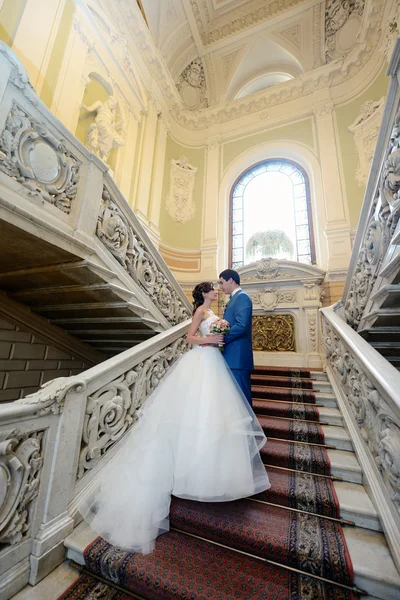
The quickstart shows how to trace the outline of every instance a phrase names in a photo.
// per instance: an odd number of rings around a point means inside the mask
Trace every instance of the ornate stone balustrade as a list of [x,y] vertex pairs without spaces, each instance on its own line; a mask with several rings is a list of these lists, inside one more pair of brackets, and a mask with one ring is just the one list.
[[191,316],[191,306],[184,293],[169,270],[141,224],[115,184],[105,163],[85,148],[54,116],[38,98],[29,82],[25,69],[7,45],[0,41],[0,70],[2,74],[0,87],[0,218],[12,226],[28,232],[69,253],[68,260],[86,259],[96,263],[97,268],[104,268],[115,275],[114,283],[125,289],[134,300],[139,314],[148,314],[149,318],[163,329],[181,322]]
[[365,476],[372,499],[380,515],[382,524],[396,562],[400,565],[400,373],[349,326],[330,308],[322,309],[327,366],[327,370],[335,389],[339,404]]
[[392,283],[400,266],[400,225],[399,221],[400,213],[400,91],[398,79],[400,52],[398,41],[387,72],[392,77],[367,186],[351,260],[343,296],[344,312],[346,320],[353,328],[360,331],[371,326],[385,296],[381,290]]
[[136,422],[139,410],[173,364],[188,348],[185,339],[190,321],[186,321],[127,351],[75,377],[55,379],[44,386],[36,393],[14,402],[0,406],[0,596],[9,598],[29,580],[34,584],[53,569],[58,556],[63,560],[58,547],[75,526],[70,510],[75,498],[88,485],[99,469],[116,450],[118,442]]

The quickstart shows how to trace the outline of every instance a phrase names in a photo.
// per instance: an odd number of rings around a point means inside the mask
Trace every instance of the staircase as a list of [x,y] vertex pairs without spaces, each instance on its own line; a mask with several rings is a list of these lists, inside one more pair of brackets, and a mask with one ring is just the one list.
[[[83,568],[85,574],[63,598],[81,598],[82,591],[98,586],[116,585],[133,593],[133,597],[154,600],[178,597],[258,600],[262,598],[291,599],[306,597],[304,589],[313,590],[312,598],[353,598],[352,587],[380,600],[396,600],[400,593],[400,576],[393,562],[382,531],[378,515],[362,484],[362,471],[353,450],[352,443],[343,426],[341,414],[326,373],[295,369],[258,367],[252,377],[254,409],[268,438],[261,454],[272,484],[270,490],[252,498],[230,503],[213,504],[192,502],[174,498],[171,509],[171,532],[159,537],[154,554],[145,557],[113,548],[94,534],[85,523],[81,523],[65,541],[67,557]],[[354,581],[344,558],[348,550],[354,570]],[[35,590],[46,586],[45,580]]]
[[[396,368],[400,370],[400,231],[399,223],[400,211],[400,131],[399,88],[396,76],[392,77],[383,119],[372,164],[349,269],[343,297],[343,315],[348,323],[383,356]],[[399,57],[398,48],[396,48],[389,66],[388,74],[395,75],[398,69]]]
[[108,166],[87,150],[54,116],[37,97],[23,66],[6,44],[0,41],[0,70],[4,76],[1,83],[0,107],[0,236],[2,241],[0,253],[0,288],[10,301],[25,307],[42,320],[44,329],[52,325],[54,340],[66,333],[87,347],[88,357],[97,356],[97,362],[114,356],[187,319],[191,314],[190,304],[159,253],[108,172]]

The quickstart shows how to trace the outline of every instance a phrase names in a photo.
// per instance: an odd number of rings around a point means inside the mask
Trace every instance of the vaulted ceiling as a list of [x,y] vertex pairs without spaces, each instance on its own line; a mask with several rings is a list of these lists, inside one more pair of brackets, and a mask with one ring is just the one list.
[[187,109],[197,111],[220,103],[243,97],[271,86],[278,85],[346,55],[357,42],[357,36],[362,25],[365,0],[240,0],[141,0],[150,31]]

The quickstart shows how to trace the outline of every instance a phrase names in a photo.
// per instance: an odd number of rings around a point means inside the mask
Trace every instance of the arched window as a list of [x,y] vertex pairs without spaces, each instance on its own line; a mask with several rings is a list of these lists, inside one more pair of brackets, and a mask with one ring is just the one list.
[[309,264],[315,264],[315,253],[312,230],[312,221],[310,207],[310,195],[307,175],[299,165],[287,160],[274,159],[257,163],[240,176],[233,186],[231,194],[230,225],[230,264],[233,269],[266,257],[292,260]]

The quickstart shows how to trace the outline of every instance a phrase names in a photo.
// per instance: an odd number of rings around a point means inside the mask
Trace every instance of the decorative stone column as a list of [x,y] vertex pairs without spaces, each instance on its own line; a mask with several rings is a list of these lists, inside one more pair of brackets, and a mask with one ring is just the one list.
[[94,43],[86,34],[83,28],[81,17],[77,13],[74,18],[73,26],[68,40],[63,62],[55,91],[51,108],[52,112],[59,118],[70,131],[75,132],[79,117],[80,107],[80,102],[83,97],[86,86],[90,83],[89,77],[84,74],[84,68],[88,58],[88,54],[91,55],[94,48]]
[[37,2],[37,0],[26,0],[23,12],[16,31],[12,47],[13,50],[26,67],[31,82],[39,96],[45,80],[45,76],[51,55],[66,1],[62,0],[58,2]]
[[126,137],[123,152],[122,163],[118,173],[118,184],[121,191],[128,202],[129,200],[131,191],[132,179],[132,171],[133,171],[136,158],[136,153],[138,130],[140,118],[132,106],[128,106],[128,111],[129,119],[126,130]]
[[161,166],[164,165],[167,139],[168,133],[170,129],[170,123],[160,114],[158,118],[157,132],[154,162],[155,167],[159,166],[161,168],[155,168],[153,174],[150,203],[148,214],[149,216],[149,227],[148,231],[154,244],[159,248],[160,240],[159,224],[162,196],[162,191],[164,170]]
[[206,144],[206,176],[202,220],[201,243],[201,276],[204,280],[208,279],[213,280],[218,276],[218,266],[217,262],[218,256],[218,209],[219,187],[220,161],[220,155],[221,145],[219,137],[215,137],[208,140]]
[[135,202],[135,213],[144,225],[148,226],[148,216],[153,175],[153,170],[157,131],[158,115],[158,111],[156,103],[154,99],[150,97],[144,124],[144,134],[140,158],[140,169],[139,178]]
[[328,248],[328,271],[347,268],[351,254],[351,229],[338,164],[339,155],[336,137],[334,119],[334,105],[330,100],[314,107],[316,128],[323,180],[325,207],[325,232]]

